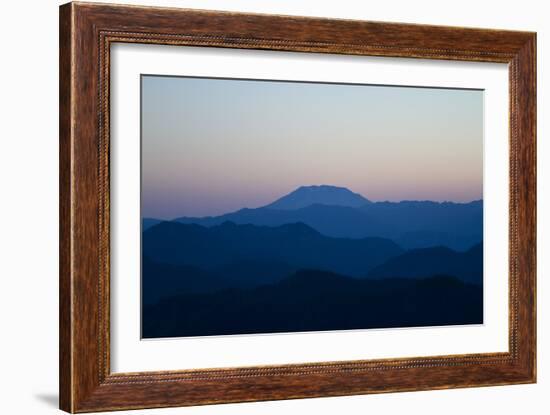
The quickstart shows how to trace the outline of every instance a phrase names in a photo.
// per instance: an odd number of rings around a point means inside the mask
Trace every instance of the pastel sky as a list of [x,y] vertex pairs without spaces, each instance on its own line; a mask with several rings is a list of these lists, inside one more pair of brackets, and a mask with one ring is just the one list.
[[346,187],[374,201],[425,200],[464,202],[483,198],[483,91],[467,90],[382,86],[152,76],[142,76],[142,216],[161,218],[217,215],[247,207],[251,208],[263,206],[303,185],[325,184]]

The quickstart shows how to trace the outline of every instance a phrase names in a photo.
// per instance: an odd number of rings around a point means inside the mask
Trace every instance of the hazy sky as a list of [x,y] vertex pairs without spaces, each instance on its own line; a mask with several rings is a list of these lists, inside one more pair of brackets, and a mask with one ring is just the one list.
[[253,208],[267,204],[302,185],[325,184],[347,187],[371,200],[406,200],[469,201],[482,198],[483,172],[483,91],[379,86],[142,76],[142,213],[144,217],[171,218],[182,216],[201,216],[222,214],[245,207]]

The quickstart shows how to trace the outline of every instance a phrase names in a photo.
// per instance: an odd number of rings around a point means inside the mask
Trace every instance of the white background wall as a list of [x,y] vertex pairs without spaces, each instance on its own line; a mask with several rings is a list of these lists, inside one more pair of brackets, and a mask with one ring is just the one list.
[[[0,205],[0,381],[1,390],[0,412],[8,414],[32,414],[57,413],[57,374],[58,235],[58,88],[58,1],[48,0],[7,1],[2,4],[0,86],[0,186],[2,198]],[[550,16],[545,1],[495,1],[463,0],[456,2],[417,0],[362,2],[350,0],[327,1],[267,0],[140,1],[134,0],[134,4],[163,5],[197,8],[434,24],[538,31],[538,169],[539,197],[538,238],[539,384],[529,385],[422,392],[225,405],[146,411],[142,413],[205,415],[224,414],[336,413],[437,414],[491,413],[508,414],[546,414],[550,405],[550,343],[548,339],[550,315],[547,278],[550,268],[547,252],[550,248],[550,231],[547,214],[550,210],[550,151],[547,114],[550,89],[542,74],[550,60]]]

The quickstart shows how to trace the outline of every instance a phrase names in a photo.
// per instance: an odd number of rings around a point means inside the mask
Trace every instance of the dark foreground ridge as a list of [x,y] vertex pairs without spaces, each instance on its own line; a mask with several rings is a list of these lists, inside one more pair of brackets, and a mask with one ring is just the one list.
[[315,270],[301,270],[277,283],[248,289],[226,289],[211,293],[187,294],[165,298],[153,305],[145,305],[143,309],[142,332],[144,338],[246,334],[407,327],[476,324],[483,324],[483,291],[480,285],[465,283],[453,277],[441,276],[419,279],[395,279],[363,280],[346,277],[335,273]]

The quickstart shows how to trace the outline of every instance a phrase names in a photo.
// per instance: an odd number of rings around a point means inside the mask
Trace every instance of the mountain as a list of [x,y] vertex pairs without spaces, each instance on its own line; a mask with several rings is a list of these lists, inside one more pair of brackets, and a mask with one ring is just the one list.
[[[311,268],[332,271],[353,276],[363,276],[372,268],[383,263],[392,257],[404,252],[402,248],[390,240],[382,238],[368,238],[356,239],[327,237],[303,223],[291,223],[274,227],[250,225],[239,225],[232,222],[226,222],[212,227],[174,222],[162,222],[143,232],[142,243],[143,254],[155,262],[176,265],[186,265],[210,271],[237,264],[278,263],[286,264],[290,269]],[[265,273],[273,272],[265,269]]]
[[455,250],[463,250],[477,243],[483,239],[482,232],[477,232],[465,233],[458,231],[443,232],[431,230],[426,230],[422,231],[404,232],[394,239],[399,245],[404,247],[407,249],[414,249],[430,247],[445,246],[449,247]]
[[255,209],[244,209],[215,217],[191,218],[184,217],[171,221],[142,218],[142,333],[145,338],[236,334],[473,324],[483,323],[483,201],[462,203],[422,201],[372,202],[347,189],[329,186],[302,187],[266,206]]
[[473,324],[483,324],[483,291],[480,286],[467,284],[450,276],[439,276],[421,279],[358,280],[334,273],[315,270],[300,270],[280,282],[251,289],[234,289],[212,293],[175,295],[164,299],[153,305],[144,305],[142,317],[142,334],[146,338],[266,333],[380,328]]
[[155,262],[146,256],[142,257],[142,296],[143,304],[153,304],[157,302],[162,298],[176,295],[198,293],[203,293],[217,291],[228,288],[232,285],[231,282],[220,276],[215,273],[211,273],[191,266],[164,264]]
[[326,236],[342,238],[362,238],[368,236],[378,236],[384,230],[378,226],[376,222],[359,210],[351,207],[333,206],[316,204],[294,210],[280,210],[267,208],[247,209],[242,209],[236,212],[215,217],[193,218],[182,217],[174,220],[181,223],[194,223],[210,227],[230,221],[239,224],[251,224],[259,226],[280,226],[291,223],[304,223]]
[[142,262],[142,299],[144,304],[153,304],[166,297],[185,294],[211,293],[232,288],[250,288],[277,282],[290,275],[297,270],[287,264],[271,261],[243,261],[222,266],[207,271],[193,266],[168,264],[156,262],[144,255]]
[[163,221],[162,220],[153,218],[142,218],[142,232],[159,223]]
[[229,221],[239,224],[251,224],[259,226],[280,226],[285,224],[301,222],[311,227],[324,235],[339,238],[353,238],[378,237],[391,239],[407,249],[421,248],[442,245],[458,250],[464,250],[483,239],[483,201],[464,203],[421,201],[404,201],[402,202],[372,202],[356,207],[316,204],[294,209],[272,209],[273,204],[261,208],[245,209],[215,217],[205,217],[201,218],[183,217],[174,220],[178,222],[199,224],[210,227]]
[[457,252],[445,247],[438,247],[410,250],[401,255],[389,259],[386,263],[374,268],[368,273],[368,277],[373,278],[416,278],[442,274],[455,276],[466,282],[482,285],[483,277],[483,244],[477,244],[464,252]]
[[274,283],[279,281],[297,271],[297,268],[280,261],[266,260],[242,260],[214,268],[210,271],[217,275],[222,276],[224,280],[229,282],[232,287],[238,287],[242,288]]
[[359,209],[370,217],[375,218],[380,227],[399,234],[398,239],[407,246],[425,240],[426,246],[436,245],[439,240],[445,246],[450,239],[452,246],[463,243],[467,245],[461,249],[464,249],[482,240],[483,204],[481,200],[466,203],[420,201],[378,202],[363,206]]
[[293,210],[302,208],[317,204],[332,206],[357,207],[370,203],[371,202],[359,194],[353,192],[346,188],[327,185],[315,185],[311,186],[304,186],[300,187],[289,194],[282,197],[269,205],[264,207],[268,209],[287,210]]

